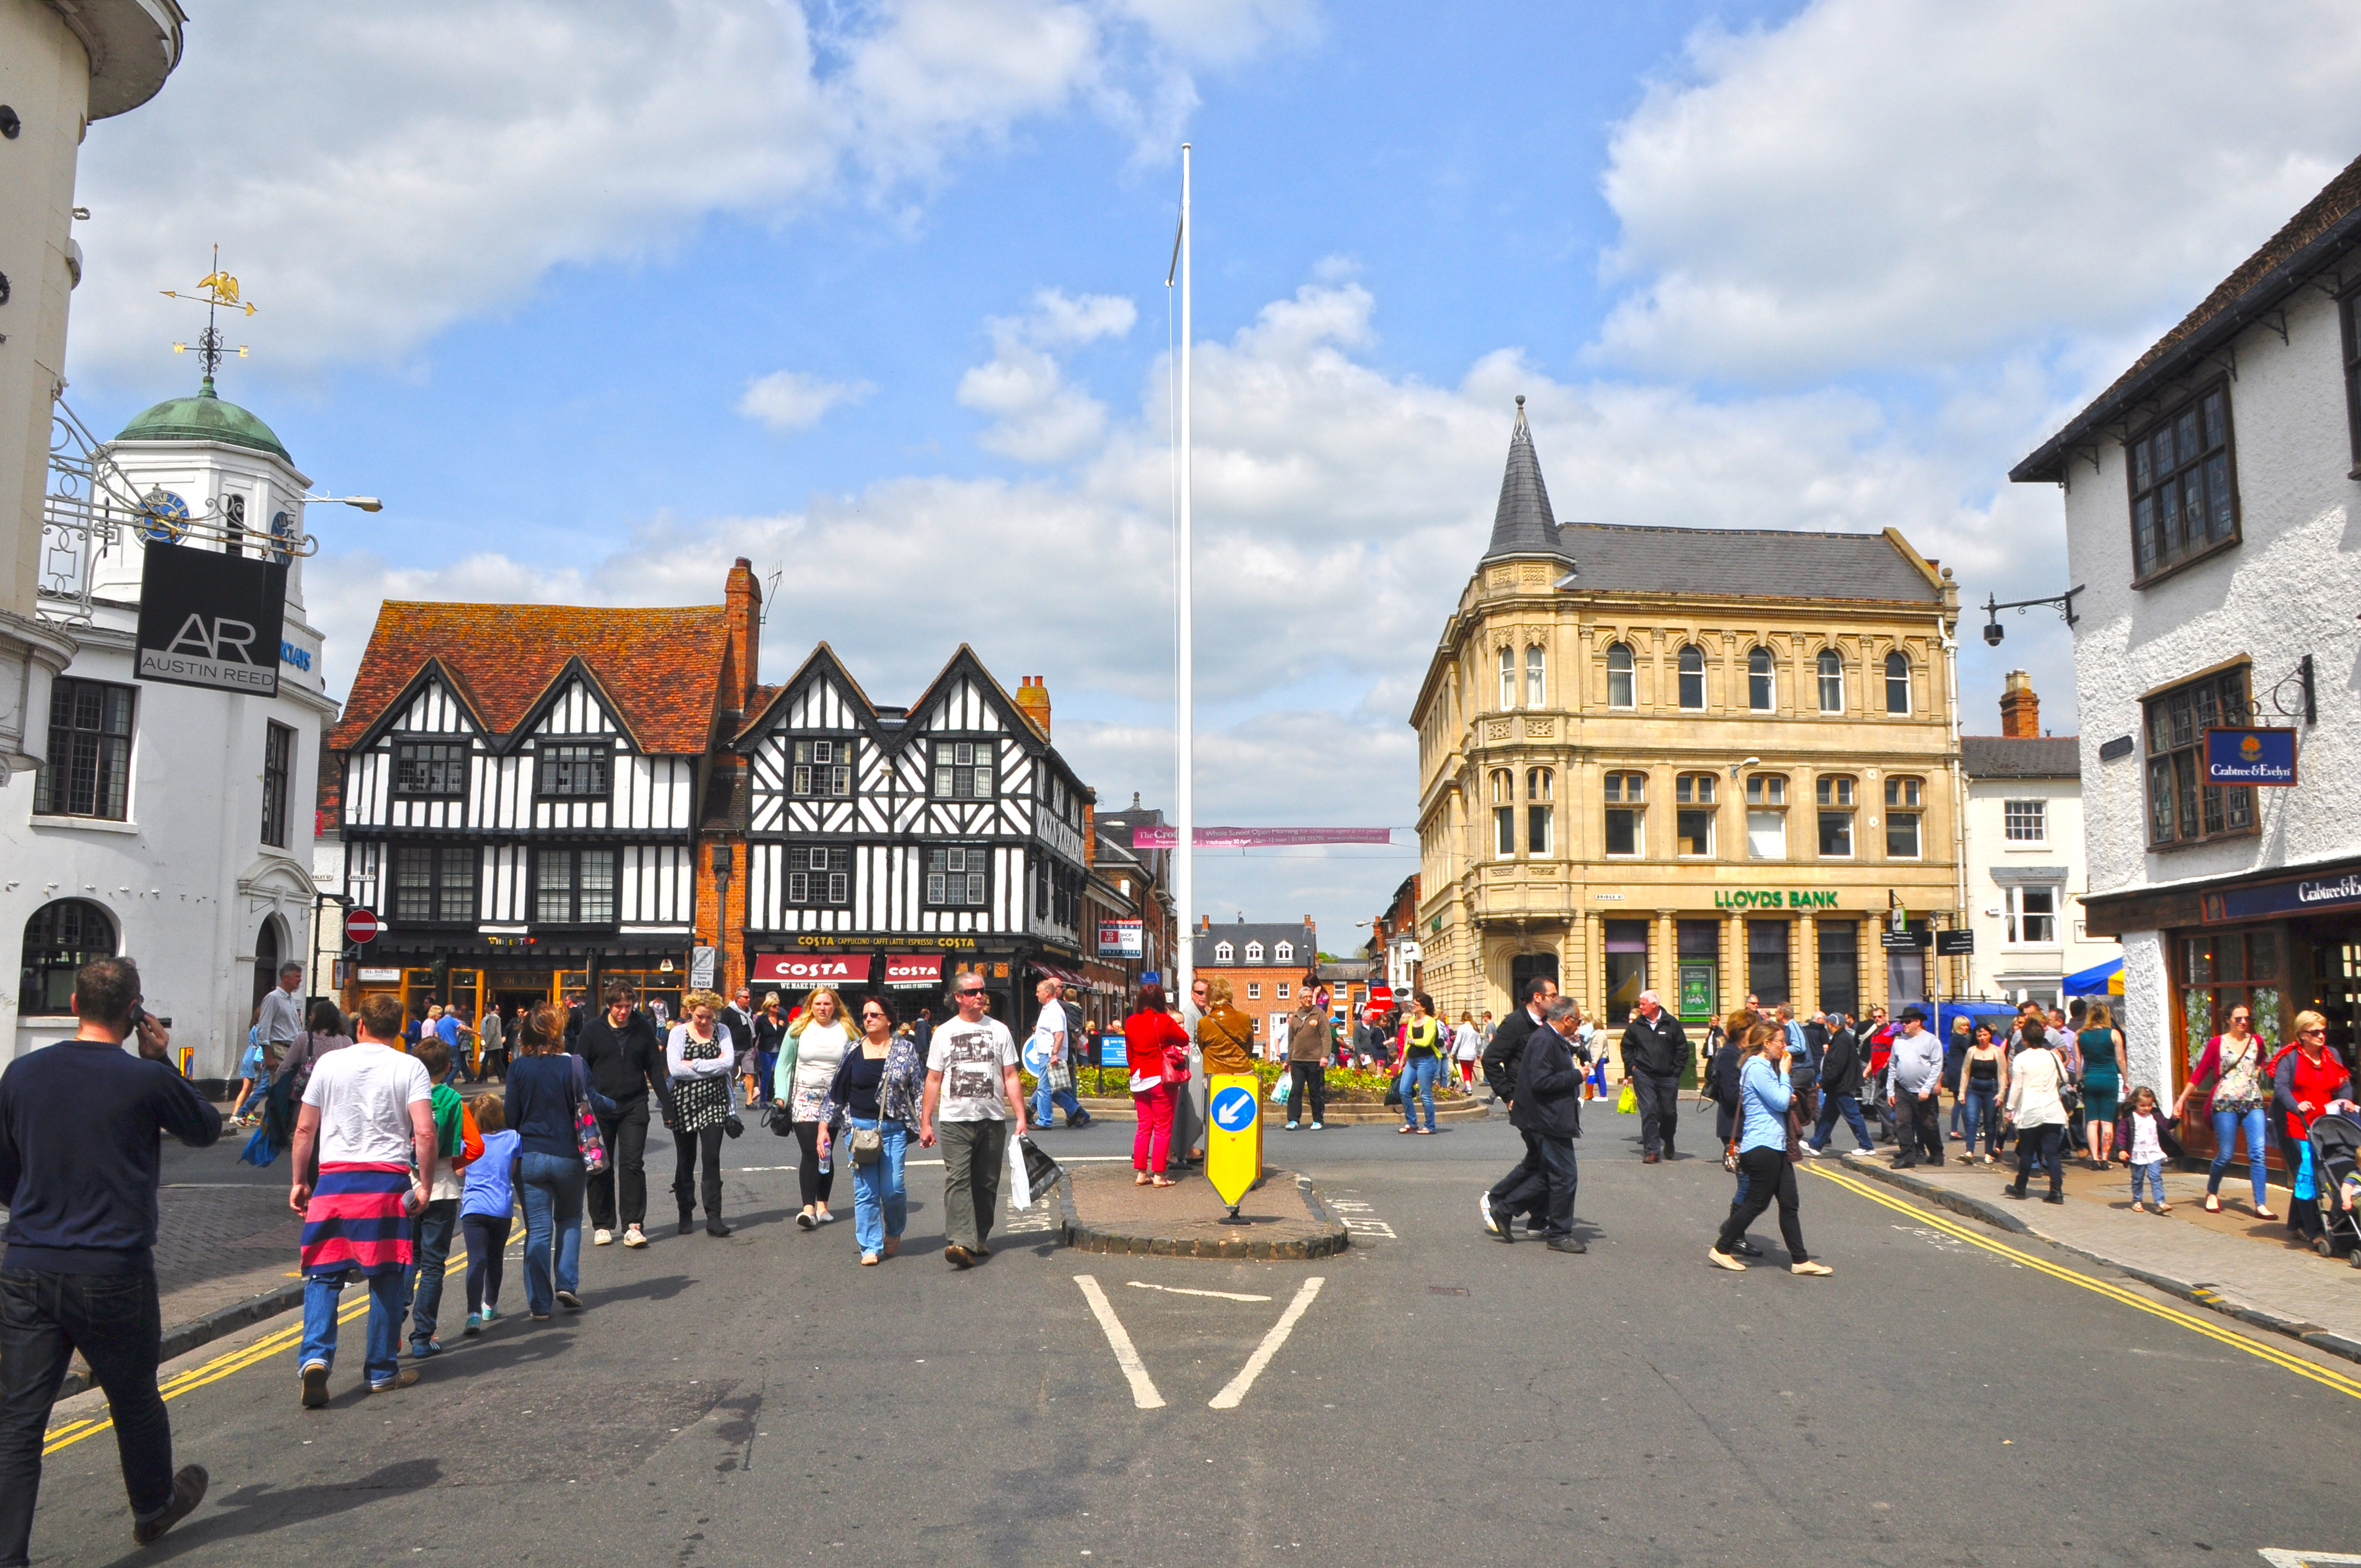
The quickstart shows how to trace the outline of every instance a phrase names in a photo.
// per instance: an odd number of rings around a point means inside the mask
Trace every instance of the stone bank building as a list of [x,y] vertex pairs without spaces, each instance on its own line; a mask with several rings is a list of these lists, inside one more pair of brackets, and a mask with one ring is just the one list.
[[[1517,981],[1546,973],[1592,1014],[1620,1024],[1645,988],[1658,990],[1683,1017],[1701,1022],[1753,992],[1763,1000],[1863,1011],[1955,989],[1965,974],[1930,973],[1927,933],[1959,925],[1960,792],[1951,646],[1959,598],[1949,572],[1921,557],[1901,536],[1560,523],[1553,514],[1521,399],[1491,538],[1444,626],[1410,719],[1419,737],[1422,981],[1443,1010],[1505,1012]],[[1885,928],[1898,918],[1913,945],[1889,952]]]

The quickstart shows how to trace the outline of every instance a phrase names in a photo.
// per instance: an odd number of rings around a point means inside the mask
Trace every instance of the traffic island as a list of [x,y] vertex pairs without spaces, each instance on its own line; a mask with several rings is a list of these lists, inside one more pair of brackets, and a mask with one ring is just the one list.
[[1238,1215],[1245,1224],[1223,1223],[1229,1210],[1203,1175],[1181,1176],[1171,1189],[1137,1186],[1131,1171],[1119,1166],[1071,1168],[1058,1188],[1063,1244],[1079,1251],[1107,1254],[1222,1259],[1306,1260],[1341,1254],[1349,1244],[1349,1230],[1327,1207],[1311,1179],[1289,1169],[1264,1166],[1260,1180],[1241,1200]]

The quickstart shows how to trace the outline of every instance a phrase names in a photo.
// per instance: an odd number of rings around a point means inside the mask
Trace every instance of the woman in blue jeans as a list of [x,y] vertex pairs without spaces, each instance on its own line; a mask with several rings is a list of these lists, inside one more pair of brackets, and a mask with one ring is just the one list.
[[[1971,1045],[1961,1058],[1960,1072],[1960,1105],[1964,1134],[1963,1160],[1993,1164],[1997,1142],[1998,1109],[2007,1096],[2008,1063],[2005,1051],[1997,1047],[1991,1025],[1980,1022],[1973,1026]],[[1982,1156],[1977,1153],[1980,1136],[1985,1146]]]
[[553,1302],[570,1312],[580,1311],[578,1262],[587,1178],[577,1137],[577,1111],[589,1092],[578,1058],[562,1050],[564,1017],[555,1004],[544,1003],[518,1021],[518,1051],[507,1079],[504,1107],[509,1126],[520,1135],[519,1173],[526,1218],[524,1271],[528,1313],[534,1321],[549,1319]]
[[2218,1190],[2234,1153],[2239,1130],[2245,1130],[2255,1217],[2268,1220],[2279,1217],[2268,1208],[2266,1164],[2266,1107],[2271,1092],[2263,1076],[2263,1041],[2251,1031],[2251,1011],[2241,1003],[2230,1010],[2227,1031],[2210,1039],[2183,1091],[2181,1108],[2202,1097],[2211,1112],[2215,1146],[2203,1208],[2210,1212],[2221,1212]]
[[[1412,994],[1410,1014],[1401,1026],[1400,1040],[1401,1071],[1400,1091],[1406,1121],[1400,1133],[1434,1133],[1434,1088],[1442,1070],[1441,1033],[1438,1020],[1433,1016],[1432,998],[1422,992]],[[1418,1108],[1422,1102],[1426,1125],[1418,1126]]]
[[851,1157],[854,1191],[854,1233],[863,1266],[897,1254],[906,1215],[904,1163],[909,1126],[917,1120],[924,1067],[914,1038],[895,1035],[895,1019],[890,1003],[881,995],[860,1004],[861,1040],[857,1048],[848,1049],[830,1085],[817,1146],[823,1159],[830,1154],[831,1131],[840,1121],[855,1132],[877,1131],[881,1141],[876,1159],[865,1165]]

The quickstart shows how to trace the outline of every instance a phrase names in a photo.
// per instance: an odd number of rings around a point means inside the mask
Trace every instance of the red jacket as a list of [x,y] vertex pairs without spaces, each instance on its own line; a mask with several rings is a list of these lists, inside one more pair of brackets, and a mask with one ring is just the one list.
[[1177,1020],[1165,1013],[1137,1012],[1126,1018],[1124,1025],[1128,1069],[1133,1075],[1151,1077],[1160,1081],[1164,1067],[1164,1051],[1169,1046],[1186,1049],[1190,1039]]

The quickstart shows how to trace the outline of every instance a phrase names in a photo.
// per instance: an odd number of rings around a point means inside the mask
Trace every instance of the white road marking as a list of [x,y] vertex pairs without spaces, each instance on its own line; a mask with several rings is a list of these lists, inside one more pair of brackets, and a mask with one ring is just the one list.
[[1273,1299],[1269,1296],[1173,1287],[1136,1281],[1126,1282],[1129,1287],[1184,1295],[1219,1299],[1245,1302],[1267,1302]]
[[[1060,1165],[1088,1163],[1128,1163],[1130,1156],[1087,1157],[1079,1156],[1069,1156],[1059,1158]],[[919,1167],[939,1167],[944,1163],[940,1158],[930,1159],[905,1160],[906,1168]],[[741,1168],[791,1170],[798,1168],[795,1166],[775,1168]]]
[[1086,1274],[1074,1277],[1108,1341],[1120,1366],[1129,1382],[1136,1406],[1142,1409],[1163,1408],[1166,1403],[1152,1381],[1134,1344],[1094,1277]]
[[2361,1564],[2361,1556],[2338,1552],[2308,1552],[2272,1548],[2257,1549],[2260,1555],[2274,1568],[2329,1568],[2333,1565]]
[[1210,1408],[1220,1409],[1235,1409],[1241,1403],[1257,1377],[1279,1350],[1324,1283],[1324,1277],[1312,1277],[1307,1279],[1284,1312],[1235,1377],[1209,1401]]

